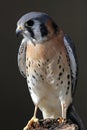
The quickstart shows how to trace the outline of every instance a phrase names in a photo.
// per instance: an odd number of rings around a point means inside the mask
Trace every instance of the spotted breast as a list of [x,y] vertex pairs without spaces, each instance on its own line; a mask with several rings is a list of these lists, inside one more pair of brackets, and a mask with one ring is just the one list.
[[[65,108],[64,110],[66,111],[66,105],[69,106],[70,102],[72,101],[71,96],[71,79],[70,64],[69,57],[68,57],[66,49],[64,45],[63,38],[63,33],[62,35],[58,35],[58,37],[55,37],[48,41],[43,44],[37,44],[34,46],[31,42],[27,43],[26,58],[26,71],[28,87],[34,104],[37,104],[39,107],[43,112],[43,117],[46,118],[55,118],[62,115],[61,106],[61,102],[64,106],[65,104]],[[62,117],[66,118],[66,112],[65,113]],[[70,98],[67,98],[68,97]]]

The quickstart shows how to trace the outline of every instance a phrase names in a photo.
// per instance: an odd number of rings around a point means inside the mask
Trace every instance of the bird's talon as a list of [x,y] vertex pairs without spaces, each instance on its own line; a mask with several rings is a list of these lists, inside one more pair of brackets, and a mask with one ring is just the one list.
[[38,122],[38,118],[34,117],[32,117],[30,121],[29,119],[29,121],[26,126],[25,126],[23,130],[29,130],[29,129],[32,125],[34,122]]
[[27,125],[22,129],[24,130],[28,130],[28,126]]
[[58,123],[61,124],[66,122],[66,119],[61,117],[58,119]]

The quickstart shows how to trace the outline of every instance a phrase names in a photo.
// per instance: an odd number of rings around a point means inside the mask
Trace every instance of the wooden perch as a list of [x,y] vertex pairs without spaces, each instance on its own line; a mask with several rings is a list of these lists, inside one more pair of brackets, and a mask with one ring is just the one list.
[[64,123],[60,124],[58,123],[58,119],[47,119],[43,120],[39,120],[38,122],[34,122],[30,128],[28,129],[31,130],[78,130],[78,129],[77,125],[73,123],[69,120]]

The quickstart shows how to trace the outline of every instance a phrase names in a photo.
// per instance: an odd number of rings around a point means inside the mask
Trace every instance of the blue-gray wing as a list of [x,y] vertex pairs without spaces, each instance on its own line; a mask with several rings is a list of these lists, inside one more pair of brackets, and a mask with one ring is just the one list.
[[68,35],[65,35],[64,38],[64,43],[68,53],[70,61],[71,73],[72,87],[72,95],[73,97],[76,89],[77,78],[78,70],[77,56],[76,55],[75,48],[74,44],[71,39]]
[[25,79],[26,77],[26,48],[27,44],[25,40],[22,40],[21,44],[19,48],[18,55],[18,65],[20,72]]

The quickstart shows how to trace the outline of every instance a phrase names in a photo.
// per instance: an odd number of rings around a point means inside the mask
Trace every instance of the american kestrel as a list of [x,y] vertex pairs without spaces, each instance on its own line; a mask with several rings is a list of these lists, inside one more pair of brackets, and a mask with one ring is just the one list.
[[63,31],[54,21],[48,14],[40,12],[30,12],[21,17],[17,23],[17,27],[16,32],[18,36],[19,34],[23,35],[23,39],[19,48],[18,57],[18,64],[20,71],[21,74],[26,78],[28,86],[29,91],[32,99],[35,105],[35,109],[33,118],[29,121],[27,125],[24,129],[27,129],[29,126],[33,121],[37,121],[36,114],[38,106],[39,108],[42,112],[44,120],[46,118],[56,118],[61,117],[62,121],[65,119],[70,118],[79,125],[80,128],[83,128],[83,125],[81,125],[81,121],[77,115],[73,107],[72,106],[73,97],[75,92],[76,87],[77,75],[77,63],[74,45],[72,41],[68,35],[65,35]]

